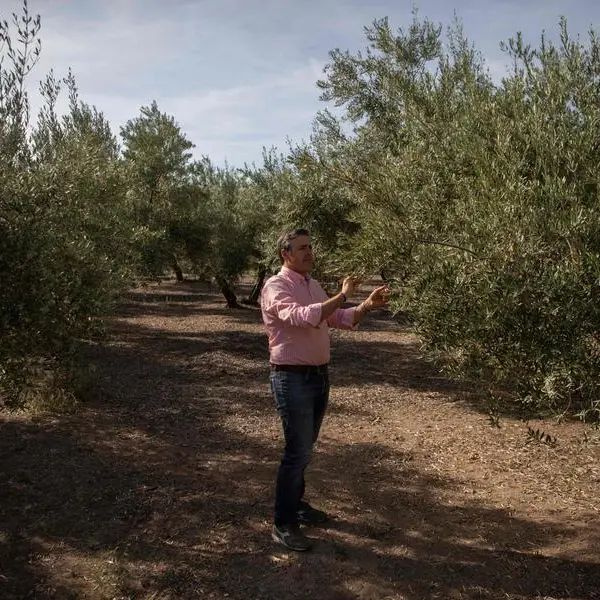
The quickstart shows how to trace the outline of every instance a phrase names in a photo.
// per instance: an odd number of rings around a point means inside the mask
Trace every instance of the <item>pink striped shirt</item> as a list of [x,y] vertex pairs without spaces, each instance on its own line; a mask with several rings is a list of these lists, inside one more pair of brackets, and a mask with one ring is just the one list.
[[262,315],[268,338],[271,363],[293,365],[323,365],[330,362],[330,339],[329,328],[352,329],[355,308],[338,309],[326,320],[321,320],[321,304],[329,298],[320,285],[314,280],[283,266],[281,271],[267,280],[262,290],[261,299]]

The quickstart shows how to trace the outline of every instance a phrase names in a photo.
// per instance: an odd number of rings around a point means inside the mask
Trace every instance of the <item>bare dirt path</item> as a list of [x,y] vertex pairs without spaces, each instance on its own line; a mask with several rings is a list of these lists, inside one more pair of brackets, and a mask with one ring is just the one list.
[[196,283],[163,284],[130,293],[112,322],[110,339],[83,349],[99,383],[74,415],[37,417],[0,413],[0,599],[115,599],[174,600],[195,598],[241,600],[527,599],[600,600],[600,437],[597,431],[578,423],[535,422],[528,425],[557,437],[554,447],[527,436],[527,423],[503,418],[500,428],[491,426],[472,393],[442,378],[419,358],[416,340],[385,313],[372,314],[358,332],[333,332],[332,402],[308,478],[311,501],[334,515],[328,527],[310,531],[318,542],[314,552],[299,556],[274,545],[269,536],[274,478],[280,451],[280,430],[268,388],[267,350],[259,313],[254,309],[227,311],[215,291]]

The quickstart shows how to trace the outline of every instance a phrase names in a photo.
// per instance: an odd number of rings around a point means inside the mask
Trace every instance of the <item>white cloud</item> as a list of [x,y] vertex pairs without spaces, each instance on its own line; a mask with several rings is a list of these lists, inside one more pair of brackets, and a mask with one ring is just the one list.
[[[393,28],[410,25],[412,3],[395,0],[304,0],[170,0],[34,0],[30,0],[30,11],[42,13],[42,59],[32,75],[29,89],[35,93],[38,81],[52,66],[60,77],[72,66],[83,100],[105,112],[117,134],[120,126],[138,114],[140,107],[156,99],[161,109],[174,115],[184,131],[196,145],[197,154],[208,154],[218,163],[240,164],[245,160],[260,160],[262,146],[276,145],[285,152],[287,135],[296,140],[309,137],[314,116],[323,105],[318,101],[319,91],[315,86],[331,49],[338,47],[354,51],[366,45],[362,27],[387,14]],[[456,0],[452,5],[443,0],[420,0],[419,15],[447,25],[451,23],[454,5],[467,35],[482,52],[494,79],[506,74],[506,61],[497,44],[520,29],[531,43],[537,43],[542,28],[555,34],[559,14],[567,14],[572,31],[585,33],[589,25],[600,20],[600,4],[593,0],[484,0]],[[20,10],[20,0],[0,0],[0,15]]]
[[[162,108],[175,115],[185,115],[185,119],[179,119],[180,124],[197,145],[200,152],[211,154],[206,148],[207,142],[215,148],[215,141],[227,142],[236,154],[243,148],[248,149],[252,143],[255,152],[244,152],[244,160],[250,160],[250,154],[259,155],[262,146],[283,145],[282,130],[288,135],[306,135],[319,108],[317,99],[318,93],[315,83],[323,67],[314,61],[305,66],[255,84],[210,91],[203,93],[166,100]],[[214,159],[220,162],[226,159],[233,163],[235,156],[224,150],[225,146],[222,142]]]

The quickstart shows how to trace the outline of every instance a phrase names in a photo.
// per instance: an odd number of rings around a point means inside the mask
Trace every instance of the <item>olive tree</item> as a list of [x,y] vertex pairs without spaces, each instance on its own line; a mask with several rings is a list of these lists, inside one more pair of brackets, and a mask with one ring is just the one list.
[[369,48],[356,54],[334,50],[322,82],[323,99],[344,110],[345,128],[331,117],[324,130],[331,140],[337,136],[339,152],[304,154],[321,181],[337,181],[338,191],[352,199],[348,220],[359,224],[355,230],[338,238],[339,269],[367,273],[374,263],[390,274],[395,291],[394,308],[407,310],[429,353],[457,375],[472,377],[533,407],[560,411],[574,401],[582,403],[583,414],[598,414],[597,393],[599,358],[596,332],[599,324],[598,251],[598,132],[600,48],[596,34],[592,31],[587,44],[571,39],[564,19],[560,24],[560,41],[555,45],[543,35],[537,48],[527,45],[519,34],[502,45],[512,69],[500,83],[493,82],[481,57],[465,37],[459,24],[451,26],[444,45],[441,27],[416,17],[408,29],[394,32],[384,18],[367,29]]
[[[51,72],[41,84],[44,105],[37,121],[32,124],[25,82],[38,58],[40,19],[30,16],[24,3],[22,15],[13,15],[12,26],[0,19],[0,223],[0,272],[3,276],[0,291],[0,394],[9,405],[19,404],[30,391],[48,396],[50,403],[68,394],[78,341],[97,331],[99,317],[109,311],[112,301],[127,282],[127,230],[120,216],[125,191],[115,140],[101,112],[80,102],[72,75],[60,81]],[[55,103],[63,85],[67,88],[70,104],[67,115],[56,116]]]

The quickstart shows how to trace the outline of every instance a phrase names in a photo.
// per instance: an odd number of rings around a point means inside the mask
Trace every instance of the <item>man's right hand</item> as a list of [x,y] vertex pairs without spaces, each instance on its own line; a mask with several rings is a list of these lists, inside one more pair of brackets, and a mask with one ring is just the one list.
[[342,287],[341,291],[347,298],[353,295],[355,291],[356,282],[353,277],[349,276],[344,279],[342,283]]

